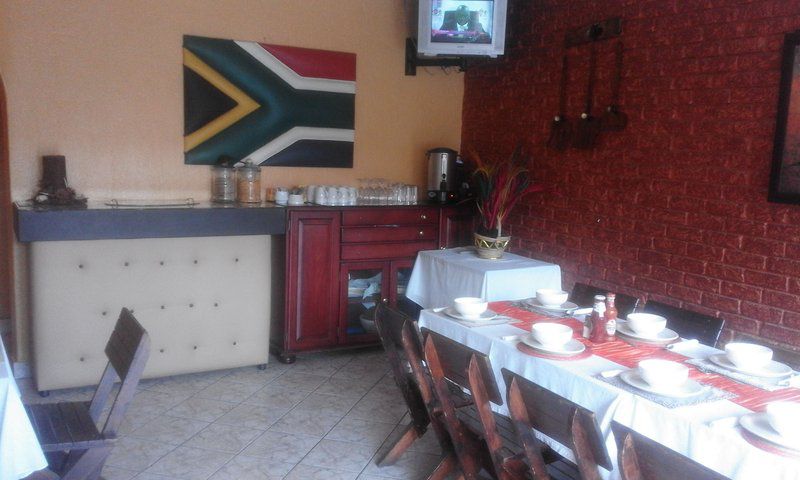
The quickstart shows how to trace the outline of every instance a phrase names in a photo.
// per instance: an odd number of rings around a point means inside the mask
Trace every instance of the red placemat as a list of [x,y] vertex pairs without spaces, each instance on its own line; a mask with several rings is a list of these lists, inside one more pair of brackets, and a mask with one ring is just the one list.
[[533,356],[552,360],[563,361],[574,361],[587,358],[592,355],[591,347],[587,346],[584,351],[576,355],[569,356],[549,354],[539,351],[521,342],[517,343],[517,349],[523,353]]
[[[490,308],[498,313],[516,319],[511,325],[529,331],[534,323],[546,321],[569,325],[576,333],[575,338],[591,348],[592,353],[629,368],[637,367],[639,361],[650,358],[658,358],[683,363],[688,359],[684,356],[659,347],[648,345],[633,345],[619,339],[601,344],[594,344],[582,338],[583,323],[571,317],[551,317],[513,306],[512,301],[490,302]],[[780,400],[800,402],[800,389],[794,387],[770,392],[754,386],[739,383],[728,377],[712,373],[703,373],[691,365],[689,377],[703,384],[712,386],[738,395],[730,400],[752,411],[763,411],[767,403]],[[580,358],[571,357],[574,361]],[[542,356],[538,352],[535,356]]]
[[530,331],[533,324],[541,322],[560,323],[569,326],[581,337],[583,324],[579,321],[571,317],[553,317],[515,307],[508,301],[491,302],[488,307],[499,314],[513,318],[515,321],[509,324],[523,330]]

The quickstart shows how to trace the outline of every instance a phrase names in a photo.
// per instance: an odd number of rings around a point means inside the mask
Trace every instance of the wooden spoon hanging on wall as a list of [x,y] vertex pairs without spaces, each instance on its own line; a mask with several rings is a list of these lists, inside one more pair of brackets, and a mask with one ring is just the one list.
[[626,114],[619,109],[619,98],[623,61],[623,45],[621,41],[617,41],[615,48],[615,59],[616,63],[614,76],[612,77],[611,92],[611,100],[601,119],[601,129],[608,132],[624,130],[627,126],[628,118]]
[[590,44],[589,68],[585,108],[577,124],[572,144],[575,148],[582,149],[591,149],[596,145],[598,136],[600,132],[600,120],[591,114],[592,109],[597,57],[596,46],[596,41],[593,39]]
[[565,52],[562,61],[562,68],[559,91],[559,110],[552,122],[551,130],[549,138],[547,142],[547,146],[556,150],[566,150],[570,143],[572,135],[572,126],[570,121],[566,118],[567,100],[568,72],[568,58]]

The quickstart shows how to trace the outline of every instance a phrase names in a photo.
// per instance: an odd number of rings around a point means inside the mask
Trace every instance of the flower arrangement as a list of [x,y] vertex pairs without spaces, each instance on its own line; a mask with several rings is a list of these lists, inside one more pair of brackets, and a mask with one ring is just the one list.
[[501,237],[505,220],[519,200],[531,193],[544,191],[547,187],[532,182],[529,166],[531,162],[530,158],[523,153],[521,146],[518,146],[507,161],[484,162],[479,155],[474,155],[475,168],[473,175],[475,181],[477,205],[480,216],[479,234],[494,238]]

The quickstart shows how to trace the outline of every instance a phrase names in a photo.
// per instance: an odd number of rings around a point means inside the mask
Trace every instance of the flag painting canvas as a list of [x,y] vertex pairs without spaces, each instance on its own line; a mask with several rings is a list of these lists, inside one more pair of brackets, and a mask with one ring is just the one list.
[[221,158],[230,157],[238,160],[251,159],[253,163],[265,166],[327,167],[353,168],[356,54],[348,53],[192,36],[183,36],[184,103],[184,152],[186,164],[213,165]]

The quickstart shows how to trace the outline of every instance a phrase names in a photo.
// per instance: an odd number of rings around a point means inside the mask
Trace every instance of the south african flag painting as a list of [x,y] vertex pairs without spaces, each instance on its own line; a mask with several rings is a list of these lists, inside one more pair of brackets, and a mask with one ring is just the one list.
[[225,156],[241,160],[248,158],[263,166],[288,166],[353,168],[356,54],[191,36],[183,37],[184,105],[184,151],[186,164],[212,165]]

